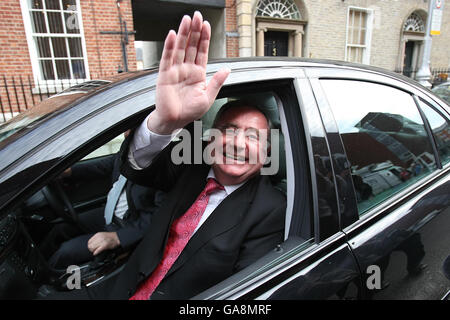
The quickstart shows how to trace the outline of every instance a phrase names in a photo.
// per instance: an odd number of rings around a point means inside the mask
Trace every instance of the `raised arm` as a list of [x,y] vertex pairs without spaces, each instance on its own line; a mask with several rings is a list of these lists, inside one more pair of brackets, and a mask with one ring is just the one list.
[[161,59],[156,92],[156,109],[151,114],[147,122],[148,129],[157,134],[170,134],[175,130],[184,127],[189,123],[202,117],[210,108],[230,71],[226,68],[215,73],[208,85],[206,81],[206,69],[211,33],[210,23],[203,21],[202,15],[197,11],[192,18],[184,15],[177,34],[172,30],[167,34]]

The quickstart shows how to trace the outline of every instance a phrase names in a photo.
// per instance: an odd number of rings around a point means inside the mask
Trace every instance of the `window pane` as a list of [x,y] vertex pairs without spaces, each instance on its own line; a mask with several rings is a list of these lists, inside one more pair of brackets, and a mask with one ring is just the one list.
[[363,50],[365,49],[361,48],[358,48],[358,61],[356,62],[361,63],[363,62]]
[[79,38],[68,38],[69,45],[70,51],[70,56],[73,57],[83,57],[81,39]]
[[63,10],[74,10],[75,12],[76,8],[76,1],[74,0],[63,0],[62,2],[63,6]]
[[42,0],[29,0],[29,7],[33,9],[43,9]]
[[33,31],[35,33],[47,33],[46,25],[45,24],[45,20],[43,12],[33,12],[35,11],[31,12],[32,19]]
[[41,73],[42,79],[47,80],[51,80],[55,79],[54,74],[53,65],[51,60],[42,60],[40,61],[41,69]]
[[420,100],[420,106],[426,117],[429,123],[435,139],[437,146],[439,155],[441,159],[442,164],[444,165],[450,161],[450,123],[443,117],[437,112],[433,109],[427,104]]
[[51,54],[49,42],[49,38],[43,37],[37,37],[35,39],[38,50],[38,57],[41,58],[51,57]]
[[354,11],[353,25],[355,29],[361,28],[360,27],[360,21],[361,17],[360,19],[361,12],[359,11]]
[[51,9],[60,10],[60,5],[58,4],[60,4],[59,0],[45,0],[46,8],[47,9]]
[[358,40],[359,40],[358,44],[363,45],[365,45],[366,31],[366,29],[361,29],[360,35]]
[[75,79],[85,79],[86,77],[84,65],[84,61],[82,60],[72,60],[72,64],[73,76]]
[[65,21],[67,33],[78,34],[80,33],[78,19],[78,17],[76,13],[66,13],[64,14],[65,18]]
[[50,38],[52,39],[52,43],[54,55],[54,57],[68,57],[67,52],[66,44],[65,42],[65,38],[59,38],[53,37],[55,38]]
[[351,44],[358,44],[359,36],[359,31],[360,33],[359,29],[355,29],[357,28],[353,29],[352,36],[352,40]]
[[47,14],[50,32],[51,33],[64,33],[64,31],[62,23],[62,18],[61,13],[57,12],[48,12]]
[[68,79],[72,78],[70,76],[69,61],[67,60],[55,60],[57,72],[58,78],[59,79]]
[[436,168],[433,152],[420,114],[411,96],[405,92],[386,86],[358,81],[322,80],[322,84],[338,125],[348,158],[351,164],[352,176],[357,196],[359,213],[362,214],[374,206],[394,195],[409,185],[415,182]]

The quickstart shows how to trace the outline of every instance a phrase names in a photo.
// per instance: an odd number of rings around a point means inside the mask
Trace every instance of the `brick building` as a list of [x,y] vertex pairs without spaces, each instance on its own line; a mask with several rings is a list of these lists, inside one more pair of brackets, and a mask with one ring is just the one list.
[[[128,45],[123,45],[124,36],[117,32],[134,29],[133,23],[131,1],[123,0],[118,3],[114,0],[1,0],[0,6],[0,103],[3,109],[4,117],[8,118],[50,94],[60,90],[65,87],[88,80],[102,78],[115,74],[120,70],[136,70],[136,63],[133,32],[128,35]],[[123,53],[126,48],[126,66]],[[13,110],[6,110],[10,105]]]

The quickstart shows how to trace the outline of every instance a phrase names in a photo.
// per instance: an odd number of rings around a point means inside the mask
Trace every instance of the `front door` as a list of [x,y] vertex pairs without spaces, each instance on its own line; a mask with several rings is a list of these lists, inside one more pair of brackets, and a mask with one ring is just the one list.
[[414,66],[413,59],[415,42],[413,41],[407,41],[405,45],[405,50],[404,63],[403,74],[406,76],[411,77],[411,75],[413,71],[413,64]]
[[264,34],[264,56],[288,56],[288,36],[289,36],[288,32],[269,31]]

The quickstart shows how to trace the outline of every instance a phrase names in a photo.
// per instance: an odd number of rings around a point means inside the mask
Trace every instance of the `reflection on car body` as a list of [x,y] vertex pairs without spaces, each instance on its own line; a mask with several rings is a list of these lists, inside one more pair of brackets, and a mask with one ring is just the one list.
[[[450,231],[450,108],[427,90],[405,78],[374,68],[338,62],[306,60],[281,60],[264,58],[215,61],[208,66],[208,77],[225,65],[232,71],[211,112],[202,119],[207,128],[223,102],[246,96],[270,109],[274,115],[275,125],[280,131],[280,168],[270,181],[287,196],[284,241],[254,263],[192,298],[201,299],[441,299],[449,296],[450,284],[448,277]],[[88,161],[93,157],[102,157],[117,151],[118,142],[114,138],[124,131],[138,125],[153,108],[157,70],[123,75],[120,79],[86,93],[49,99],[38,120],[23,126],[13,120],[6,124],[0,148],[0,299],[43,297],[55,291],[67,290],[68,273],[52,270],[40,250],[42,240],[52,225],[65,221],[74,222],[71,209],[77,214],[103,202],[106,194],[104,180],[81,185],[63,183],[61,194],[50,188],[60,174],[78,161]],[[82,287],[95,287],[120,273],[131,252],[113,252],[81,266]],[[366,286],[374,265],[380,269],[380,288]]]

